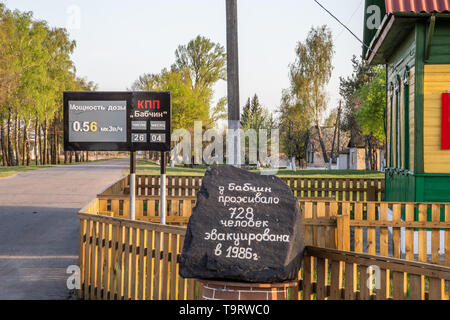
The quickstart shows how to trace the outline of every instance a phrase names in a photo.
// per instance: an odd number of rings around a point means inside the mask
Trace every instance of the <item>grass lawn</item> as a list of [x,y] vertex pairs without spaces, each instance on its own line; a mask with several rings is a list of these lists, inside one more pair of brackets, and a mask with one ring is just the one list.
[[[53,167],[62,166],[66,166],[64,165],[66,164],[62,163],[61,164],[51,165],[41,165],[37,166],[33,164],[30,166],[26,166],[6,167],[0,166],[0,178],[3,178],[27,171],[40,169]],[[103,160],[91,160],[88,162],[80,162],[76,163],[74,162],[71,164],[67,164],[67,166],[70,165],[78,165],[95,162],[106,161],[106,160],[101,159]],[[107,160],[111,160],[113,159],[109,159]]]
[[0,178],[2,178],[10,176],[23,172],[27,171],[32,170],[40,169],[48,167],[52,167],[52,165],[42,166],[37,166],[33,165],[31,166],[27,166],[7,167],[0,167]]
[[[301,177],[324,178],[369,178],[373,179],[378,178],[384,178],[384,173],[373,171],[340,170],[327,171],[321,170],[298,170],[295,172],[285,169],[280,169],[277,176],[282,177]],[[173,168],[167,166],[167,175],[190,176],[203,176],[208,167],[205,166],[200,166],[192,168],[185,167],[182,165],[178,165]],[[144,175],[159,175],[160,171],[160,167],[153,162],[144,160],[137,160],[137,174]],[[259,172],[256,170],[250,170],[253,172]]]

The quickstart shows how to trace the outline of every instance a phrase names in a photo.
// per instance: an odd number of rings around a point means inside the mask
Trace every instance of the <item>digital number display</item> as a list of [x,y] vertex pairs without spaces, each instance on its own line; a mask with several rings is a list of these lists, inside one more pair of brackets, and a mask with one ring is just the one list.
[[150,134],[150,141],[154,143],[164,143],[166,142],[165,135],[166,134]]
[[133,133],[132,136],[132,142],[135,143],[146,143],[147,141],[147,135],[145,134],[137,134]]
[[126,101],[69,101],[68,115],[69,119],[69,142],[127,142],[127,134],[126,130],[127,124],[127,114]]

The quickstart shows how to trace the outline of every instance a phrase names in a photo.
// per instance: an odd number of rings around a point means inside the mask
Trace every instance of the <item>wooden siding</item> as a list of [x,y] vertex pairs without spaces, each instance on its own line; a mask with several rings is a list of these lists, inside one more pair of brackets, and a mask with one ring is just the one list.
[[415,144],[414,146],[415,139],[414,141],[415,131],[414,111],[415,103],[414,105],[415,97],[415,68],[413,67],[410,71],[410,83],[409,88],[410,92],[409,99],[409,123],[410,127],[409,129],[410,149],[409,147],[410,153],[410,170],[413,171],[414,169],[414,158]]
[[[396,121],[397,109],[397,100],[395,90],[394,92],[391,105],[391,98],[388,92],[387,101],[387,110],[386,114],[387,120],[387,136],[386,153],[387,165],[392,168],[396,167],[401,168],[405,168],[405,149],[404,142],[405,138],[404,121],[404,89],[403,78],[407,67],[410,67],[410,82],[409,86],[410,106],[409,105],[410,114],[409,118],[410,124],[410,169],[414,169],[414,136],[415,132],[414,127],[414,111],[415,77],[415,48],[416,44],[415,39],[415,31],[411,31],[404,41],[399,45],[398,49],[388,61],[388,76],[387,89],[389,89],[391,83],[395,85],[397,81],[397,75],[401,78],[399,97],[400,107],[400,115],[401,158],[397,166],[397,142],[396,131],[397,125]],[[388,160],[390,159],[391,145],[393,146],[392,163]],[[392,142],[391,139],[391,129],[392,131]]]
[[430,54],[430,58],[425,62],[431,64],[450,64],[450,23],[448,20],[444,20],[437,18],[434,35],[431,44]]
[[442,97],[442,93],[447,92],[450,88],[450,65],[425,65],[424,84],[424,165],[425,173],[450,173],[450,150],[441,150],[441,119]]

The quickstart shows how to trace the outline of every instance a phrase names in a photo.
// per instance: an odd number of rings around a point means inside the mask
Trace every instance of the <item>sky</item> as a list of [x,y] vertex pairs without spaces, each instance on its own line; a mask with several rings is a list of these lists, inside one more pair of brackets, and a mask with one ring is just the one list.
[[[174,63],[176,47],[187,43],[199,34],[226,47],[226,23],[225,0],[18,0],[0,0],[10,9],[33,12],[36,19],[46,20],[51,27],[64,27],[68,29],[71,39],[76,41],[77,46],[72,57],[75,63],[78,75],[98,84],[100,91],[126,91],[138,77],[145,73],[158,73],[164,68],[169,68]],[[289,88],[289,64],[295,62],[295,49],[298,42],[305,40],[311,27],[327,24],[332,31],[335,48],[333,76],[327,88],[330,110],[339,104],[339,77],[346,77],[352,74],[352,55],[360,56],[362,51],[360,43],[312,0],[238,0],[240,92],[240,103],[242,107],[248,98],[257,93],[261,103],[271,111],[277,111],[283,89]],[[343,22],[362,40],[364,0],[319,0],[322,4]],[[215,100],[227,95],[226,82],[222,81],[215,86]]]

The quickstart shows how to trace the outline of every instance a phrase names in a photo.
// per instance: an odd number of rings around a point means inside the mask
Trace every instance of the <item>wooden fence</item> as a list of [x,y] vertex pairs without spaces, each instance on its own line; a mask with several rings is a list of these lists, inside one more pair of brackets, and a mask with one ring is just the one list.
[[299,299],[308,300],[384,300],[388,299],[399,300],[449,300],[450,268],[446,267],[392,258],[313,247],[308,247],[303,263],[304,274],[300,286],[303,292],[297,293]]
[[[178,262],[184,241],[185,228],[101,216],[88,213],[80,213],[79,265],[81,270],[81,288],[78,295],[85,299],[128,300],[141,300],[145,299],[160,300],[172,299],[176,300],[197,299],[202,296],[202,285],[193,279],[184,279],[179,276]],[[315,247],[307,247],[302,269],[299,273],[298,286],[290,289],[289,295],[290,299],[427,299],[448,299],[448,283],[450,279],[450,268],[422,263]],[[367,269],[378,271],[378,290],[366,286],[368,277]],[[95,209],[95,205],[85,209]]]
[[[295,196],[302,199],[317,198],[333,199],[339,201],[383,201],[385,184],[384,179],[341,179],[319,178],[281,178],[292,190]],[[167,195],[174,197],[195,197],[201,186],[202,181],[202,177],[188,176],[184,177],[180,176],[167,176]],[[160,177],[147,175],[136,175],[136,196],[159,196]],[[105,191],[102,195],[120,195],[129,193],[129,178],[125,177]]]
[[[450,204],[422,203],[355,202],[313,201],[299,199],[299,205],[303,214],[305,234],[305,240],[308,245],[371,254],[450,266]],[[89,207],[85,208],[83,212],[128,219],[129,215],[129,200],[127,196],[114,196],[100,195]],[[196,202],[196,198],[169,196],[167,200],[167,223],[177,225],[186,226]],[[154,197],[137,196],[136,201],[136,220],[158,223],[160,219],[159,212],[159,197]]]
[[300,201],[305,222],[305,233],[306,243],[310,245],[383,256],[450,266],[450,204],[427,203],[399,203],[377,202],[334,202],[318,201],[312,202]]
[[182,279],[178,274],[178,258],[184,242],[185,228],[147,223],[80,213],[80,234],[79,263],[81,271],[81,289],[78,295],[85,299],[124,300],[166,300],[170,299],[177,300],[194,299],[198,297],[198,290],[199,284],[193,280]]

